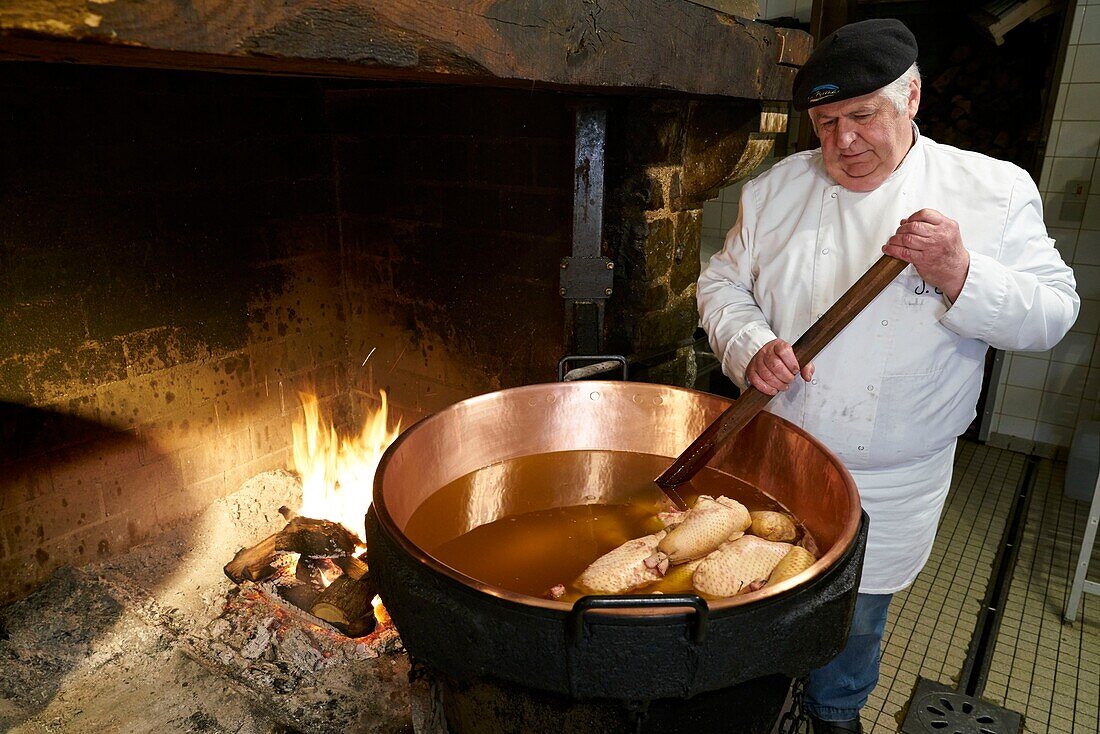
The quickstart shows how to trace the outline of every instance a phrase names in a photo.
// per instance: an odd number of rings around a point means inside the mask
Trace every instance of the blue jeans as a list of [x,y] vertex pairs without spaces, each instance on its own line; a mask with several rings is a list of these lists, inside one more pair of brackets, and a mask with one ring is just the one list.
[[845,721],[857,719],[871,692],[878,683],[880,648],[892,594],[858,594],[851,627],[846,645],[839,655],[821,668],[811,672],[805,688],[805,709],[822,721]]

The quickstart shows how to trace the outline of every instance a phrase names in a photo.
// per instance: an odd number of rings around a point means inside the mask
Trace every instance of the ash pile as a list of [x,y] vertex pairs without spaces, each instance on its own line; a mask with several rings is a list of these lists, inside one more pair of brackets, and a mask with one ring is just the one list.
[[[273,508],[300,503],[301,487],[296,475],[276,470],[255,476],[234,493],[167,534],[120,557],[78,569],[63,567],[40,590],[0,611],[0,730],[22,734],[48,732],[193,732],[249,734],[332,734],[350,732],[388,733],[412,731],[408,661],[396,632],[381,609],[357,627],[337,621],[341,628],[293,605],[259,581],[232,582],[222,571],[228,557],[264,538],[286,531],[288,521]],[[309,561],[301,575],[314,579],[319,562]],[[368,635],[351,637],[367,623],[372,628]],[[313,607],[330,583],[309,600]],[[294,587],[304,584],[296,571]]]

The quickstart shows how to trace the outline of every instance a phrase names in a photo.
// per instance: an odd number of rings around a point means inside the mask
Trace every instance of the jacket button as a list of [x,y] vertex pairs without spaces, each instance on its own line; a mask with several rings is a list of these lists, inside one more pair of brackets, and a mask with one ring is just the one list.
[[864,451],[865,449],[865,447],[861,445],[856,448],[860,451]]
[[889,320],[882,320],[881,323],[883,326],[887,326],[889,322],[887,321]]
[[867,389],[869,392],[873,392],[874,391],[874,387],[873,385],[869,385],[868,384]]

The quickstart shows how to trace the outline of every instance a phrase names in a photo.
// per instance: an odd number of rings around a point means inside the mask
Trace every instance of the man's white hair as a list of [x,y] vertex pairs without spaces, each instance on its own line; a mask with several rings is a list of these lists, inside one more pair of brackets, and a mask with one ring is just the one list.
[[899,113],[905,111],[908,103],[910,84],[911,80],[915,79],[919,82],[921,78],[918,66],[915,61],[899,78],[883,87],[879,90],[895,107]]

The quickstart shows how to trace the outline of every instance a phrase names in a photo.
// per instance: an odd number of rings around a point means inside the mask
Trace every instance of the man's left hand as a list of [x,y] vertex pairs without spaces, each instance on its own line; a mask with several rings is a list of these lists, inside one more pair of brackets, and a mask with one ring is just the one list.
[[902,220],[898,229],[882,249],[884,253],[913,264],[924,281],[942,291],[952,303],[956,300],[964,285],[969,269],[970,257],[962,242],[958,223],[933,209],[922,209]]

